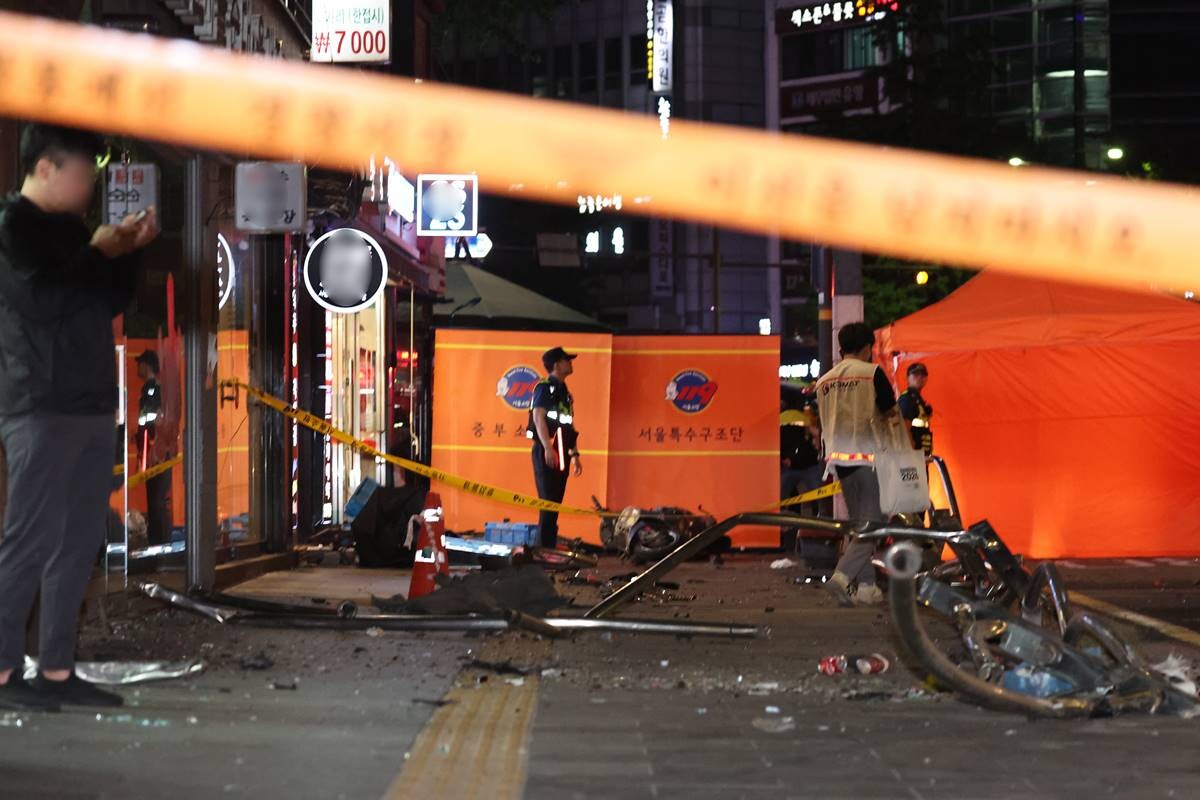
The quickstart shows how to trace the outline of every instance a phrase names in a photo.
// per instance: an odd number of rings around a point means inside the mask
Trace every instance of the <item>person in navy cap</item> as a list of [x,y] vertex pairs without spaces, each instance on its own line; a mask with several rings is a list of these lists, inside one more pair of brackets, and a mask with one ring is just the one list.
[[[561,503],[564,498],[569,472],[577,476],[582,475],[582,466],[577,445],[578,435],[574,427],[573,399],[565,381],[573,372],[573,361],[578,356],[566,352],[562,347],[556,347],[543,354],[543,364],[548,374],[546,378],[536,384],[527,427],[527,436],[533,440],[532,459],[535,481],[539,498]],[[539,517],[541,547],[553,548],[557,545],[558,527],[558,512],[542,510]]]

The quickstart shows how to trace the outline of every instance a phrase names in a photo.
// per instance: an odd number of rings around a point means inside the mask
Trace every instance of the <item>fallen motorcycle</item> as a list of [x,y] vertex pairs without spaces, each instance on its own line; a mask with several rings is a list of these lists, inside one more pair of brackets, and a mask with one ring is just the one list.
[[[716,524],[715,518],[701,507],[699,514],[683,508],[662,506],[642,510],[633,506],[624,508],[617,516],[607,516],[602,519],[600,530],[601,543],[607,551],[621,554],[622,559],[637,564],[649,563],[661,559],[680,545]],[[731,542],[727,536],[705,548],[705,552],[726,550]],[[609,513],[609,509],[603,507],[594,496],[593,503],[597,511]]]

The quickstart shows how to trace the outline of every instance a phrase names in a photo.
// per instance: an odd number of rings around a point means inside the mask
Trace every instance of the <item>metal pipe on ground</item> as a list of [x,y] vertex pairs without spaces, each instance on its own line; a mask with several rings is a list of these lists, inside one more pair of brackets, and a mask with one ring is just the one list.
[[857,532],[852,524],[815,517],[794,514],[759,512],[738,514],[718,523],[679,545],[676,549],[648,568],[624,586],[588,610],[583,616],[594,619],[605,617],[617,608],[633,600],[644,591],[653,588],[655,582],[681,564],[697,556],[734,528],[743,525],[760,525],[784,528],[803,527],[842,534]]
[[518,628],[555,636],[577,632],[643,633],[681,636],[715,636],[739,638],[754,638],[764,632],[758,626],[736,624],[645,619],[590,619],[578,617],[559,617],[539,618],[510,611],[503,616],[453,615],[360,615],[349,618],[326,614],[247,611],[225,608],[184,595],[151,582],[140,587],[150,597],[199,614],[217,622],[267,628],[362,630],[373,628],[395,631],[504,631]]

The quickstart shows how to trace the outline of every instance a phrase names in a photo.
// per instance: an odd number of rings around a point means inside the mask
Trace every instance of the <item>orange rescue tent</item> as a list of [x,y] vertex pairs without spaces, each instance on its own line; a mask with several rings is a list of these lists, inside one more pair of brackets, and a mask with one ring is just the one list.
[[903,390],[907,365],[919,359],[929,367],[930,381],[923,395],[934,409],[935,452],[947,460],[966,523],[988,518],[1013,550],[1035,557],[1200,556],[1200,306],[1174,298],[982,273],[944,300],[879,331],[878,358]]

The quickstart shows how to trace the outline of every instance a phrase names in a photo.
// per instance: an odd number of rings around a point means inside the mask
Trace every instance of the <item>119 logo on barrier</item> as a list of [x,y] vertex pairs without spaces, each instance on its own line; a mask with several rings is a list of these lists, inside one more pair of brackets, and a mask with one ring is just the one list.
[[523,365],[518,365],[507,370],[497,383],[496,395],[513,409],[525,411],[531,409],[535,387],[541,376],[531,367]]
[[702,372],[695,370],[686,370],[677,374],[666,386],[666,399],[683,413],[692,414],[698,413],[707,408],[718,390],[718,385]]

